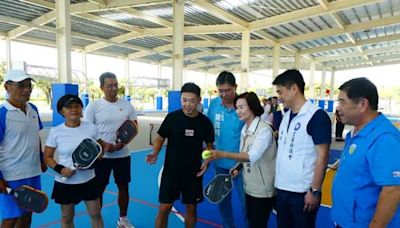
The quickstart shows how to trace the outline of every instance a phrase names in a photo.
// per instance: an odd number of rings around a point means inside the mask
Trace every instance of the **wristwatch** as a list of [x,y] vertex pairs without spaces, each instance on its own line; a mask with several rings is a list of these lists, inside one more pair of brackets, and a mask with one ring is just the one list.
[[313,189],[311,186],[309,190],[315,198],[321,198],[321,189]]

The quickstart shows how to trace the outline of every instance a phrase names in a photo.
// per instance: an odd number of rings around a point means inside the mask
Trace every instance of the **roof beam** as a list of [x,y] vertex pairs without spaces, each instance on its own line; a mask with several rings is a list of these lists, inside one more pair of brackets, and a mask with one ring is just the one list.
[[[344,22],[343,21],[336,13],[337,12],[332,12],[328,13],[335,22],[341,29],[345,30],[346,27]],[[347,32],[345,34],[350,41],[351,43],[356,44],[356,40],[351,33]],[[325,0],[318,0],[318,1],[327,11],[329,8],[329,3]],[[358,46],[356,47],[362,55],[366,60],[369,60],[369,58],[364,52],[361,46]],[[372,64],[372,62],[369,63]]]
[[143,30],[143,29],[137,26],[131,25],[126,23],[122,23],[117,21],[112,20],[92,14],[88,13],[83,13],[74,15],[85,19],[94,21],[99,23],[108,25],[114,27],[130,31],[142,32]]
[[326,65],[330,67],[335,67],[333,68],[344,66],[344,67],[349,66],[360,64],[368,64],[371,62],[379,62],[391,59],[400,59],[400,53],[397,53],[397,54],[381,56],[372,58],[370,58],[370,60],[361,59],[348,61],[344,61],[336,63],[330,63],[332,64],[327,63]]
[[364,50],[364,53],[346,53],[345,55],[341,54],[336,56],[323,56],[317,57],[316,56],[315,61],[320,62],[327,62],[335,60],[346,59],[348,59],[358,57],[362,57],[365,55],[369,55],[367,56],[385,53],[394,52],[400,52],[400,47],[396,46],[389,46],[391,47],[380,48],[376,48],[369,50]]
[[[157,29],[145,29],[141,32],[137,32],[135,31],[111,38],[109,41],[112,42],[122,43],[135,38],[143,37],[153,35],[153,36],[160,35],[160,36],[165,35],[172,35],[173,29],[171,28],[159,28]],[[196,26],[186,27],[184,28],[184,32],[190,34],[208,34],[216,32],[216,29],[220,27],[226,28],[227,26],[231,31],[233,28],[229,26],[233,26],[235,25],[228,25],[228,26],[224,25],[218,26],[219,25],[216,25],[212,26]],[[109,46],[105,43],[98,43],[87,46],[85,49],[89,52],[97,50]],[[210,46],[214,45],[218,45],[218,43],[213,41],[208,41],[206,42],[210,42]],[[268,41],[264,41],[264,45],[268,45]],[[189,32],[191,31],[197,31],[195,32]],[[152,33],[158,33],[156,34],[150,34]]]
[[151,15],[140,11],[132,8],[127,8],[129,9],[121,9],[118,11],[124,12],[139,18],[167,27],[171,28],[173,27],[173,23],[160,17]]
[[[157,31],[159,35],[163,35],[159,33],[164,31],[165,35],[172,35],[173,31],[173,23],[160,17],[150,15],[132,8],[127,9],[122,9],[119,11],[127,13],[136,17],[142,18],[151,22],[167,27],[168,28],[161,28],[153,29],[153,31]],[[189,33],[193,35],[199,34],[201,38],[206,39],[210,39],[217,43],[214,38],[210,38],[207,34],[213,33],[217,29],[225,28],[226,30],[227,25],[221,25],[216,28],[213,26],[196,26],[188,27],[184,28],[184,33]],[[144,37],[148,35],[154,35],[152,34],[145,34],[148,30],[146,29],[138,33],[130,33],[115,37],[109,40],[112,42],[116,42],[121,43],[131,39],[140,37]],[[88,51],[94,51],[108,46],[104,43],[97,43],[99,44],[94,44],[85,48]],[[133,53],[134,56],[143,56],[147,54],[144,51],[139,53]],[[228,27],[229,31],[231,32],[237,28]],[[198,31],[196,33],[190,30]]]
[[149,4],[159,4],[167,2],[169,2],[165,0],[115,0],[105,5],[103,5],[91,2],[87,2],[72,4],[70,9],[71,13],[80,13],[89,12],[106,11],[111,9],[115,10],[128,8],[128,9],[135,6],[139,6]]
[[[33,20],[32,22],[35,23],[42,25],[46,24],[54,20],[55,20],[56,15],[54,10],[55,8],[55,4],[42,0],[22,0],[25,2],[35,5],[47,8],[48,9],[52,9],[53,11],[47,13]],[[105,23],[107,21],[109,22],[106,24],[113,24],[113,26],[125,29],[132,30],[135,28],[132,26],[124,25],[120,25],[123,23],[120,23],[109,20],[90,14],[86,13],[82,15],[87,19],[92,18],[92,20],[96,19],[97,20],[101,18],[101,22]],[[33,29],[25,26],[23,26],[9,31],[9,34],[10,38],[15,38],[28,32],[32,30]],[[75,5],[83,6],[80,4],[85,4],[85,6],[90,5],[94,6],[98,6],[99,5],[94,3],[88,2],[84,2],[86,3],[82,3],[74,4],[70,6],[72,15],[75,11],[80,8]]]
[[[51,11],[31,21],[32,24],[37,24],[39,27],[48,23],[55,19],[55,11]],[[23,26],[16,28],[8,32],[8,36],[12,39],[19,36],[24,34],[32,30],[34,28],[27,26]]]
[[[124,43],[120,43],[110,40],[104,39],[102,38],[76,32],[71,32],[71,36],[79,38],[96,42],[100,42],[105,43],[109,46],[114,45],[130,49],[149,52],[150,53],[157,53],[152,50],[152,49],[130,44]],[[25,26],[31,29],[35,28],[44,31],[48,32],[55,33],[56,29],[56,28],[48,26],[42,26],[36,23],[26,21],[9,17],[4,16],[0,16],[0,21],[4,21],[10,23]],[[160,53],[161,55],[170,56],[171,56],[171,54],[165,53]]]
[[[242,41],[238,40],[229,40],[227,41],[222,41],[221,43],[217,43],[210,41],[186,41],[184,42],[184,46],[185,48],[189,47],[194,48],[205,48],[222,47],[226,47],[231,48],[240,47]],[[257,47],[259,46],[264,47],[268,45],[268,41],[267,43],[266,40],[251,40],[250,45],[250,47]],[[155,52],[163,52],[171,50],[172,44],[166,44],[168,45],[163,45],[152,49],[154,53]],[[145,52],[136,52],[128,55],[130,59],[133,59],[140,58],[149,54]],[[228,52],[232,51],[239,54],[240,56],[240,51],[238,50],[224,50],[220,51],[215,51],[216,54],[224,52]],[[267,54],[271,52],[266,50],[262,50],[260,51],[255,51],[250,53],[261,54]],[[282,52],[285,56],[291,54],[287,51],[283,51]]]
[[[241,45],[241,40],[226,40],[219,44],[215,44],[214,42],[208,41],[185,41],[185,47],[192,47],[196,48],[203,47],[226,47],[230,48],[235,47],[240,47]],[[250,43],[250,47],[264,47],[268,45],[268,43],[264,40],[251,40]]]
[[[241,66],[240,59],[241,61],[240,57],[236,57],[234,58],[223,58],[211,61],[206,62],[207,67],[211,67],[213,66],[222,64],[226,63],[239,62],[236,64],[232,64],[228,67],[236,66],[240,67]],[[250,68],[252,68],[251,66],[256,64],[261,64],[272,63],[272,58],[260,59],[262,58],[256,57],[251,57],[250,59],[250,63],[251,65]],[[192,64],[187,66],[188,69],[195,69],[200,68],[205,66],[202,64]],[[289,60],[289,62],[281,60],[281,63],[288,63],[292,64],[293,60]],[[226,68],[226,66],[223,66],[223,68]]]
[[[184,56],[184,60],[190,60],[209,56],[228,55],[239,57],[241,54],[240,50],[220,50],[216,51],[203,51]],[[272,57],[273,53],[272,51],[268,50],[256,50],[250,52],[250,55],[253,56],[265,55],[266,56]],[[281,57],[292,57],[293,55],[291,52],[287,51],[283,51]],[[166,59],[161,61],[162,64],[168,64],[172,63],[172,59]]]
[[[123,23],[116,21],[104,18],[93,14],[87,13],[82,13],[78,14],[74,15],[80,17],[94,21],[105,24],[122,29],[129,31],[141,31],[142,29],[136,26],[127,24],[128,23]],[[46,8],[51,10],[55,10],[55,4],[53,3],[42,0],[20,0],[22,1],[31,4]]]
[[282,24],[300,20],[303,19],[317,16],[331,12],[335,12],[340,11],[347,9],[378,2],[383,0],[354,0],[350,1],[346,0],[340,0],[328,3],[326,10],[326,7],[319,5],[278,15],[276,16],[270,17],[252,22],[250,22],[249,26],[250,30],[258,30]]
[[[85,19],[93,20],[116,27],[131,31],[131,32],[127,33],[104,42],[100,42],[90,45],[86,48],[89,51],[93,51],[112,45],[118,44],[130,39],[135,36],[137,36],[143,31],[135,26],[124,24],[110,20],[92,14],[84,13],[76,15],[86,18]],[[52,11],[32,21],[32,22],[36,23],[45,24],[55,19],[55,11]],[[33,27],[22,26],[12,31],[11,30],[9,35],[13,38],[17,36],[30,31]],[[24,0],[28,2],[34,1],[36,5],[42,5],[42,4],[51,9],[55,9],[55,4],[51,3],[52,4],[47,4],[48,2],[41,0]],[[139,46],[135,46],[128,44],[122,44],[122,46],[131,48],[135,47],[135,50],[145,50]],[[135,4],[147,2],[156,2],[154,1],[139,1],[135,0],[134,2]],[[127,2],[125,0],[125,4],[129,4],[133,5],[133,1]],[[77,4],[71,5],[71,9],[77,5],[82,3]]]
[[[230,24],[223,24],[219,25],[213,25],[191,26],[185,26],[184,29],[184,33],[187,34],[195,35],[210,34],[225,33],[238,32],[242,32],[243,30],[244,29],[239,26]],[[173,33],[173,29],[171,28],[153,28],[151,29],[144,29],[143,32],[143,36],[157,36],[172,35]]]
[[[39,24],[34,22],[30,22],[15,18],[11,17],[5,16],[0,15],[0,21],[6,22],[26,28],[30,31],[30,30],[37,29],[45,31],[52,32],[56,29],[48,26],[42,26]],[[14,38],[12,35],[14,34],[11,32],[15,30],[12,30],[6,34],[9,36],[7,37]]]
[[[374,63],[374,65],[373,66],[369,65],[359,65],[355,66],[341,67],[335,68],[335,71],[341,71],[354,69],[367,68],[375,66],[383,66],[387,65],[400,64],[400,60],[393,60],[395,61],[382,62],[378,63]],[[365,64],[367,64],[366,62]]]
[[[166,44],[168,45],[163,45],[152,49],[153,52],[157,53],[161,53],[172,49],[172,44]],[[143,51],[139,51],[141,52],[136,52],[128,55],[129,60],[130,59],[134,59],[143,57],[149,55],[149,52]]]
[[102,5],[106,5],[106,1],[108,0],[88,0],[88,2],[90,2]]
[[28,3],[32,5],[37,5],[35,6],[43,7],[49,9],[54,9],[54,5],[55,5],[54,3],[43,0],[19,0],[22,2]]
[[280,39],[281,44],[292,44],[307,40],[310,40],[318,38],[336,35],[339,35],[345,33],[350,33],[372,28],[386,26],[390,25],[397,24],[400,22],[400,16],[395,16],[393,17],[392,17],[381,19],[355,24],[347,25],[344,29],[336,28],[329,29],[303,34]]
[[207,0],[194,0],[190,2],[192,3],[191,4],[199,7],[205,10],[210,14],[216,17],[237,25],[243,28],[248,28],[249,24],[250,23],[229,13],[225,10],[218,7],[214,4],[211,3]]
[[[225,10],[218,7],[210,2],[206,0],[195,0],[191,2],[193,6],[194,5],[200,7],[204,9],[209,13],[221,19],[239,26],[246,30],[249,28],[249,22],[248,22],[229,13]],[[273,43],[276,39],[267,33],[263,31],[256,31],[258,32],[254,32],[254,33],[263,38],[267,40],[269,44],[273,44]]]
[[361,40],[357,41],[356,44],[349,42],[342,43],[324,46],[314,48],[310,48],[305,50],[300,51],[301,56],[302,55],[328,51],[345,48],[354,47],[361,45],[375,44],[376,43],[391,41],[400,40],[400,34],[396,34],[398,35],[391,35],[383,37],[373,38]]
[[[35,44],[40,45],[52,47],[56,47],[56,43],[52,41],[48,40],[46,40],[30,37],[24,35],[22,36],[21,36],[16,39],[15,40],[27,43]],[[83,47],[81,46],[73,45],[71,46],[74,51],[82,51],[83,49]]]
[[[212,52],[202,51],[201,52],[197,52],[192,54],[186,55],[185,54],[183,58],[184,60],[184,61],[196,59],[209,56],[213,54]],[[172,64],[173,60],[171,57],[170,59],[163,60],[162,59],[161,64]]]

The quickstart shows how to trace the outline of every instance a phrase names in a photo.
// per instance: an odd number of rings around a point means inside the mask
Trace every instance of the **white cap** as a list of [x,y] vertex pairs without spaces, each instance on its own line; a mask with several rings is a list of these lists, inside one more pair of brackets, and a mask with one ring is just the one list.
[[7,82],[7,81],[20,82],[24,80],[29,79],[33,80],[31,76],[28,75],[25,71],[21,70],[9,70],[5,76],[4,81]]

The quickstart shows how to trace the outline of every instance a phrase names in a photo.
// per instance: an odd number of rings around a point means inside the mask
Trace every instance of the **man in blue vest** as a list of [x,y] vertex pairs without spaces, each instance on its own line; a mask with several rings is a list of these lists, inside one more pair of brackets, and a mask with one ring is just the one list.
[[320,204],[321,196],[321,188],[324,177],[327,164],[331,140],[331,122],[329,116],[324,111],[305,99],[304,92],[305,83],[301,74],[298,70],[288,70],[277,76],[273,82],[280,99],[285,107],[290,108],[284,115],[279,129],[275,184],[277,191],[277,209],[278,227],[283,228],[299,227],[310,228],[315,227],[316,216]]
[[375,85],[366,78],[357,78],[346,82],[339,87],[340,92],[338,97],[339,103],[337,107],[338,114],[344,124],[354,125],[354,130],[348,133],[345,140],[345,145],[333,185],[332,193],[333,205],[331,212],[332,218],[338,227],[391,227],[396,228],[400,227],[400,213],[398,209],[400,202],[400,133],[384,115],[378,112],[378,94]]

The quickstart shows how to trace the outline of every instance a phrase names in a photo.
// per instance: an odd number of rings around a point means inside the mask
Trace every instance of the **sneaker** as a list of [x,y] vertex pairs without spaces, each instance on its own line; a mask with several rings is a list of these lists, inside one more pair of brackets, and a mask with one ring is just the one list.
[[127,217],[120,217],[118,220],[117,224],[117,228],[134,228],[134,226],[132,225]]

